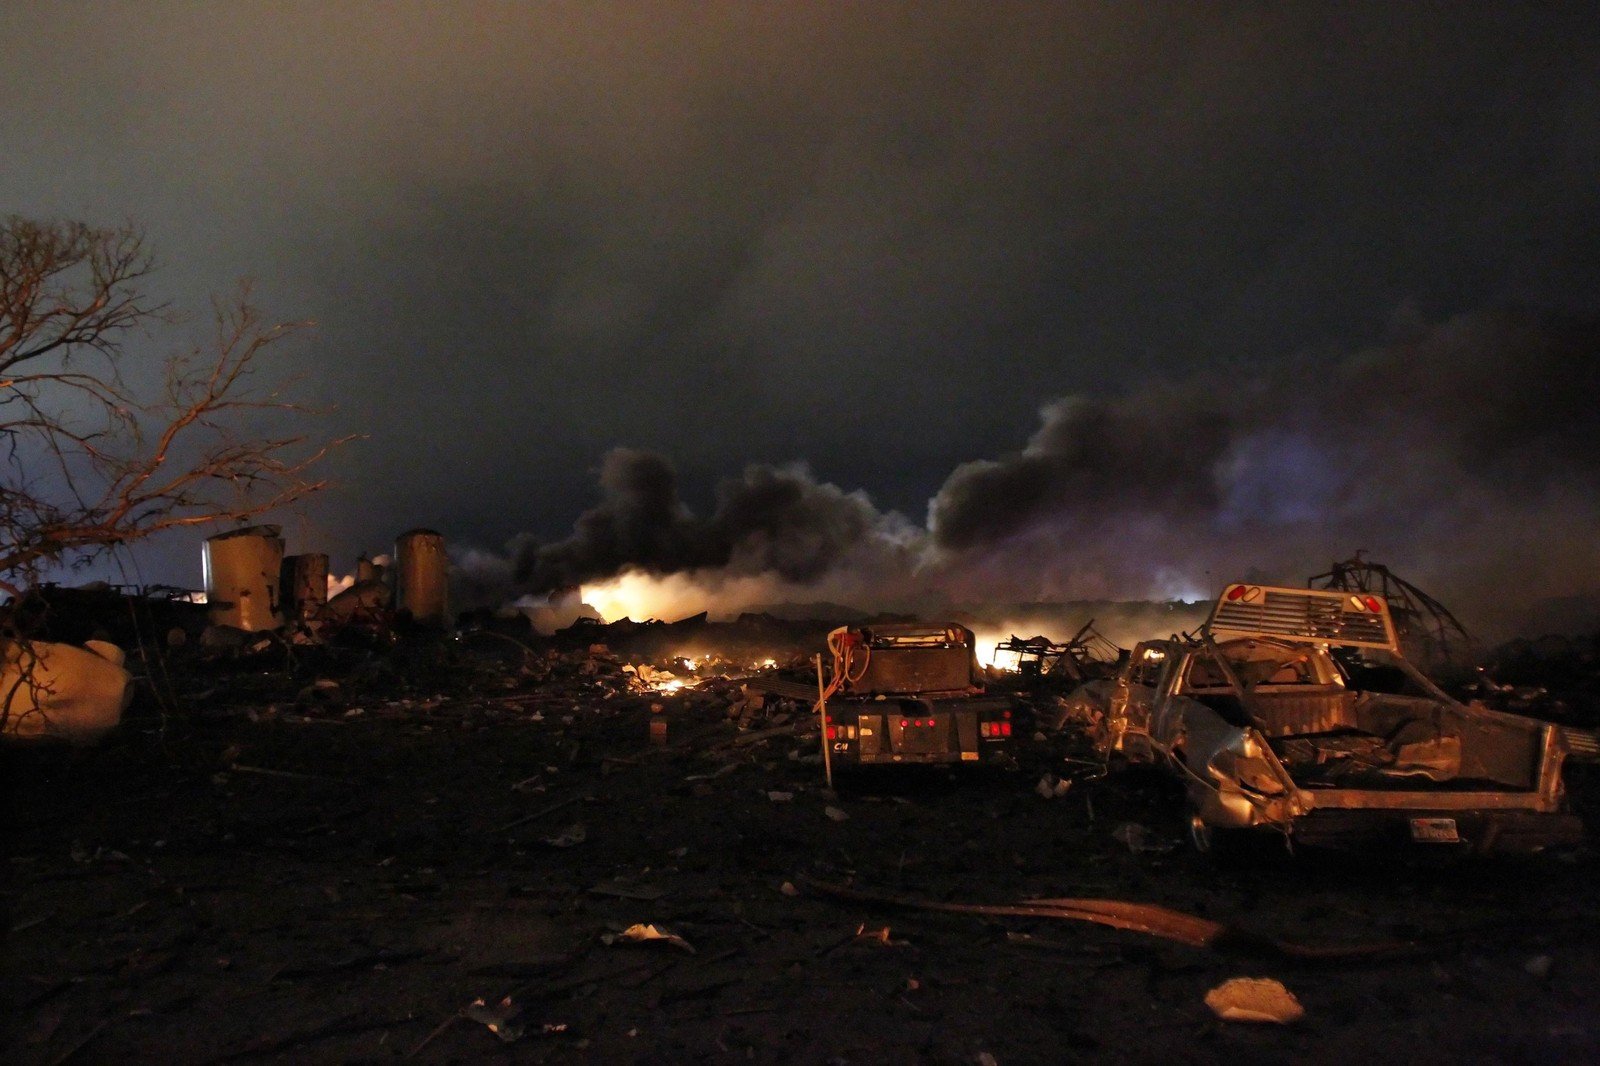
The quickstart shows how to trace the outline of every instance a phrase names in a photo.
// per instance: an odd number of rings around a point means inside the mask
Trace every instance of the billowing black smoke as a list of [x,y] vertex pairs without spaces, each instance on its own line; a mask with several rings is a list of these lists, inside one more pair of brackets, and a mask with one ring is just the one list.
[[1201,390],[1164,390],[1118,402],[1072,397],[1052,403],[1042,411],[1043,425],[1023,452],[999,461],[974,461],[956,468],[930,505],[930,524],[937,546],[961,552],[1002,543],[1041,520],[1080,522],[1111,510],[1173,518],[1216,509],[1221,501],[1213,473],[1229,447],[1230,419],[1217,398]]
[[803,467],[748,466],[741,477],[727,479],[718,486],[716,511],[705,519],[692,514],[681,500],[675,470],[666,458],[646,452],[618,447],[605,457],[600,476],[602,503],[580,516],[570,537],[544,546],[525,541],[515,546],[514,579],[520,590],[537,594],[614,575],[626,568],[661,574],[718,569],[737,574],[771,574],[792,583],[812,583],[863,546],[891,539],[894,518],[880,514],[867,497],[815,481]]
[[1310,351],[1257,374],[1217,373],[1123,397],[1060,400],[1043,411],[1043,425],[1021,453],[958,467],[929,505],[932,548],[956,586],[969,593],[1026,572],[1036,597],[1205,593],[1245,575],[1295,583],[1360,547],[1468,602],[1482,618],[1516,600],[1596,587],[1600,556],[1592,531],[1600,504],[1600,407],[1590,401],[1600,383],[1600,331],[1595,325],[1512,311],[1467,316],[1352,355]]
[[729,575],[765,575],[794,587],[826,581],[836,591],[845,573],[870,607],[934,594],[964,602],[1207,597],[1228,580],[1246,578],[1294,583],[1363,548],[1482,622],[1506,618],[1543,598],[1600,591],[1600,403],[1600,327],[1516,311],[1462,317],[1353,354],[1312,351],[1252,372],[1215,372],[1117,397],[1067,397],[1044,407],[1040,429],[1020,453],[958,466],[930,501],[925,530],[875,508],[866,496],[816,482],[803,467],[753,466],[719,486],[714,513],[700,518],[683,504],[673,466],[661,456],[621,448],[607,455],[601,473],[602,502],[579,518],[570,537],[550,544],[513,544],[509,572],[518,591],[539,593],[635,570],[715,582]]

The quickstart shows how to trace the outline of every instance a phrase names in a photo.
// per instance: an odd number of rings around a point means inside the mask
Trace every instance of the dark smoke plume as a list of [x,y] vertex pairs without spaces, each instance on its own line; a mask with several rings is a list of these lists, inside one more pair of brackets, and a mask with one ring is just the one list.
[[803,467],[748,466],[741,477],[726,479],[718,486],[716,510],[707,519],[693,515],[680,498],[676,473],[667,458],[647,452],[618,447],[606,456],[601,472],[602,503],[580,516],[570,537],[544,546],[526,542],[516,545],[513,578],[521,591],[537,594],[614,575],[626,568],[662,574],[718,569],[735,574],[772,574],[786,581],[803,584],[816,581],[864,545],[890,541],[897,516],[880,514],[867,497],[815,481]]
[[877,510],[866,496],[816,482],[803,467],[752,466],[719,485],[714,513],[701,518],[684,506],[672,464],[652,453],[618,448],[606,457],[601,474],[602,501],[579,518],[570,537],[550,544],[513,544],[510,567],[484,556],[471,568],[491,586],[508,571],[517,591],[539,593],[633,571],[687,575],[709,589],[731,576],[764,576],[787,585],[852,590],[868,607],[934,596],[965,602],[1203,598],[1238,577],[1295,584],[1360,547],[1425,584],[1463,613],[1491,622],[1544,597],[1597,591],[1600,550],[1593,533],[1600,518],[1600,404],[1600,326],[1515,311],[1468,315],[1353,354],[1312,351],[1250,373],[1216,372],[1118,397],[1068,397],[1048,404],[1033,439],[1017,454],[958,466],[929,503],[927,529]]
[[1255,375],[1214,373],[1150,392],[1111,398],[1062,400],[1044,409],[1042,426],[1023,452],[957,468],[929,505],[929,529],[940,567],[964,590],[996,585],[1026,571],[1037,595],[1051,596],[1207,594],[1226,581],[1244,575],[1295,583],[1333,559],[1362,547],[1452,593],[1483,618],[1509,599],[1595,587],[1600,553],[1593,536],[1600,469],[1600,407],[1590,401],[1600,383],[1600,330],[1595,325],[1514,311],[1465,316],[1353,355],[1310,351]]

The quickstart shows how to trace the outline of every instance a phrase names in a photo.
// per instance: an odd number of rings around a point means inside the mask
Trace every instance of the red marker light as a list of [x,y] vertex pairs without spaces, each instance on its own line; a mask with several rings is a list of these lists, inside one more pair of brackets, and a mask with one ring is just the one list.
[[1226,597],[1229,601],[1236,601],[1242,597],[1246,591],[1246,587],[1241,585],[1236,585],[1227,592]]
[[899,724],[902,729],[906,728],[909,724],[909,721],[905,719],[901,719]]
[[1379,613],[1382,609],[1381,601],[1376,596],[1368,596],[1365,600],[1365,604],[1367,609],[1375,613]]

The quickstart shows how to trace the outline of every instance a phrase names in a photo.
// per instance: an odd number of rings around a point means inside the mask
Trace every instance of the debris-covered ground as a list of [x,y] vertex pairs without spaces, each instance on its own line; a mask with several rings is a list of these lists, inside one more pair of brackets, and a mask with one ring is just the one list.
[[[932,1063],[1251,1060],[1596,1061],[1600,1047],[1592,990],[1600,983],[1600,857],[1589,849],[1512,864],[1422,856],[1343,857],[1247,855],[1221,865],[1180,845],[1179,804],[1161,777],[1132,773],[1095,779],[1063,736],[1019,745],[1017,770],[878,778],[829,792],[810,716],[701,674],[739,674],[750,649],[710,668],[580,647],[534,652],[488,634],[457,643],[230,665],[168,677],[107,744],[92,750],[8,748],[3,1060],[8,1062],[469,1061]],[[1063,897],[1157,904],[1200,918],[1206,944],[1044,915]],[[989,905],[1022,913],[966,913],[894,906],[844,892],[924,903]],[[1222,1020],[1218,1013],[1258,1010],[1305,1014],[1286,1026]],[[1569,775],[1581,805],[1597,788],[1578,766]],[[1366,953],[1315,958],[1324,945]]]

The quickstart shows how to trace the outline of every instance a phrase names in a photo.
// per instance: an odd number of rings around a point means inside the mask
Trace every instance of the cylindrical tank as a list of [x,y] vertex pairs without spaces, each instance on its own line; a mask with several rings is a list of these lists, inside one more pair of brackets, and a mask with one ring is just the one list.
[[204,581],[210,623],[250,631],[278,629],[283,623],[279,602],[279,584],[284,548],[280,526],[264,525],[244,528],[210,537],[203,546]]
[[312,616],[327,600],[329,564],[329,556],[321,553],[310,553],[284,557],[281,584],[284,603],[295,617],[302,619]]
[[448,625],[448,563],[443,535],[431,530],[414,528],[396,539],[395,586],[397,609],[408,611],[416,623],[434,626]]

